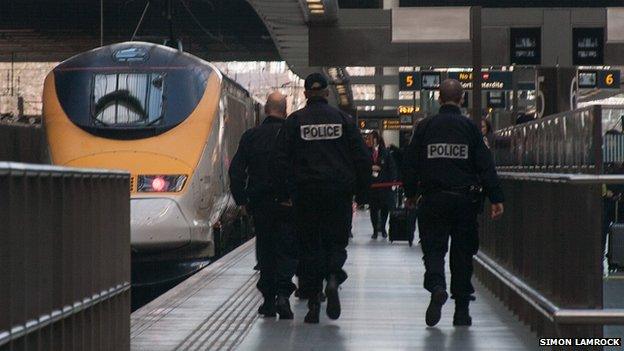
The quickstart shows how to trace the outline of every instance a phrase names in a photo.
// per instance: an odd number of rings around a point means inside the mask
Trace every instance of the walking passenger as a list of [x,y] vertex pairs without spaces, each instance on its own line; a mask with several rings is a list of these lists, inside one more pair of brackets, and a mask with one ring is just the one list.
[[338,292],[339,285],[347,279],[347,273],[342,269],[347,257],[347,248],[352,218],[352,199],[354,194],[360,195],[366,192],[370,184],[371,168],[370,157],[363,140],[352,118],[345,113],[328,105],[328,83],[321,74],[310,74],[305,81],[305,95],[308,100],[306,107],[291,114],[279,135],[274,166],[275,178],[279,183],[279,201],[293,201],[295,212],[296,230],[300,241],[302,252],[300,258],[303,262],[301,276],[307,284],[311,295],[308,301],[309,311],[305,318],[305,323],[318,323],[320,307],[319,295],[326,279],[327,314],[332,320],[340,317],[341,309]]
[[436,325],[441,317],[441,309],[447,298],[444,262],[450,236],[451,240],[450,265],[451,273],[451,294],[455,301],[454,326],[469,326],[472,322],[469,312],[469,302],[474,299],[471,279],[473,271],[472,258],[479,246],[477,216],[482,208],[482,191],[489,197],[491,204],[491,217],[495,219],[503,214],[503,195],[490,151],[485,145],[479,128],[468,118],[461,115],[463,92],[460,81],[448,79],[442,82],[440,89],[440,110],[438,115],[426,118],[418,124],[405,156],[404,185],[409,206],[414,206],[418,193],[423,194],[419,209],[419,230],[425,268],[424,286],[432,295],[426,314],[426,323],[430,326]]
[[[395,181],[397,177],[396,167],[393,159],[386,148],[383,138],[375,131],[371,134],[372,176],[373,185],[383,185],[383,183],[387,183]],[[386,225],[389,211],[395,201],[394,194],[391,187],[382,187],[378,188],[372,188],[369,193],[369,201],[370,215],[373,231],[372,239],[377,239],[380,232],[383,238],[387,237]]]
[[296,252],[296,241],[291,203],[276,201],[275,181],[271,177],[269,163],[273,153],[276,138],[286,116],[286,97],[277,91],[269,95],[265,107],[266,117],[262,124],[245,132],[242,137],[237,151],[232,161],[229,171],[232,194],[238,206],[244,206],[253,217],[255,227],[258,261],[260,276],[257,286],[264,298],[264,302],[260,307],[258,313],[268,317],[274,317],[277,313],[281,319],[292,319],[293,315],[289,302],[289,297],[296,287],[291,281],[297,267]]

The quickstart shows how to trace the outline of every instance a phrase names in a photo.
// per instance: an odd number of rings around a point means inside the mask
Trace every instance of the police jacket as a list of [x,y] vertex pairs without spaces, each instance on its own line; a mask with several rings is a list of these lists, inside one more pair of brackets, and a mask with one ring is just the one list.
[[482,134],[473,121],[462,115],[459,107],[452,105],[443,105],[440,109],[439,114],[425,119],[418,124],[407,150],[404,161],[403,177],[406,196],[413,197],[419,190],[424,193],[434,191],[459,191],[475,186],[482,186],[491,203],[502,203],[504,199],[490,150],[484,143]]
[[287,118],[278,138],[273,166],[275,180],[279,182],[279,200],[289,199],[293,192],[305,190],[326,190],[354,194],[363,194],[369,189],[372,169],[370,155],[358,129],[349,115],[329,105],[326,99],[319,97],[309,98],[306,107],[294,112]]
[[284,122],[282,118],[267,116],[260,125],[248,130],[242,135],[237,152],[233,158],[229,169],[230,185],[231,192],[237,205],[246,205],[250,202],[259,202],[269,200],[274,200],[276,195],[273,182],[271,177],[269,163],[270,162],[278,133]]

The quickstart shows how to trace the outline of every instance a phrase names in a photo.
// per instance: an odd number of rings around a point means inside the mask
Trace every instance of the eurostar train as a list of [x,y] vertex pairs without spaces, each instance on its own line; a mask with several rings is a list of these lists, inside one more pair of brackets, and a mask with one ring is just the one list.
[[59,64],[45,79],[43,98],[43,120],[53,164],[66,166],[128,170],[131,174],[131,241],[133,262],[185,262],[213,257],[237,239],[248,226],[237,210],[229,190],[228,166],[243,132],[259,122],[261,108],[243,88],[224,76],[211,64],[182,51],[155,44],[139,42],[126,42],[98,48],[75,56]]

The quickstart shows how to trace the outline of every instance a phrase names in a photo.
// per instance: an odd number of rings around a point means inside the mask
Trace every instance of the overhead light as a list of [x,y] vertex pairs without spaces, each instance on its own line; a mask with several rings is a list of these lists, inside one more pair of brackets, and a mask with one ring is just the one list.
[[320,0],[307,0],[307,3],[310,4],[322,4],[322,1]]
[[308,6],[310,10],[323,10],[324,8],[325,7],[321,4],[309,4]]
[[324,10],[311,10],[310,12],[313,14],[324,14]]

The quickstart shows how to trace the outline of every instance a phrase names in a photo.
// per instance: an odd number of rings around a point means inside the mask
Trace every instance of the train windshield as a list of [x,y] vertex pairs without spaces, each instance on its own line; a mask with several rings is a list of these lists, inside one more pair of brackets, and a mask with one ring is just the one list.
[[77,56],[66,61],[55,68],[54,73],[56,92],[61,106],[70,120],[77,126],[91,134],[108,139],[128,140],[154,137],[170,130],[186,120],[194,111],[205,94],[208,80],[213,72],[211,67],[204,62],[190,55],[154,44],[142,43],[122,43],[97,49]]
[[94,75],[92,95],[92,118],[95,125],[110,127],[119,127],[130,126],[134,128],[156,126],[163,123],[164,109],[164,73],[113,73],[111,74],[98,74]]

